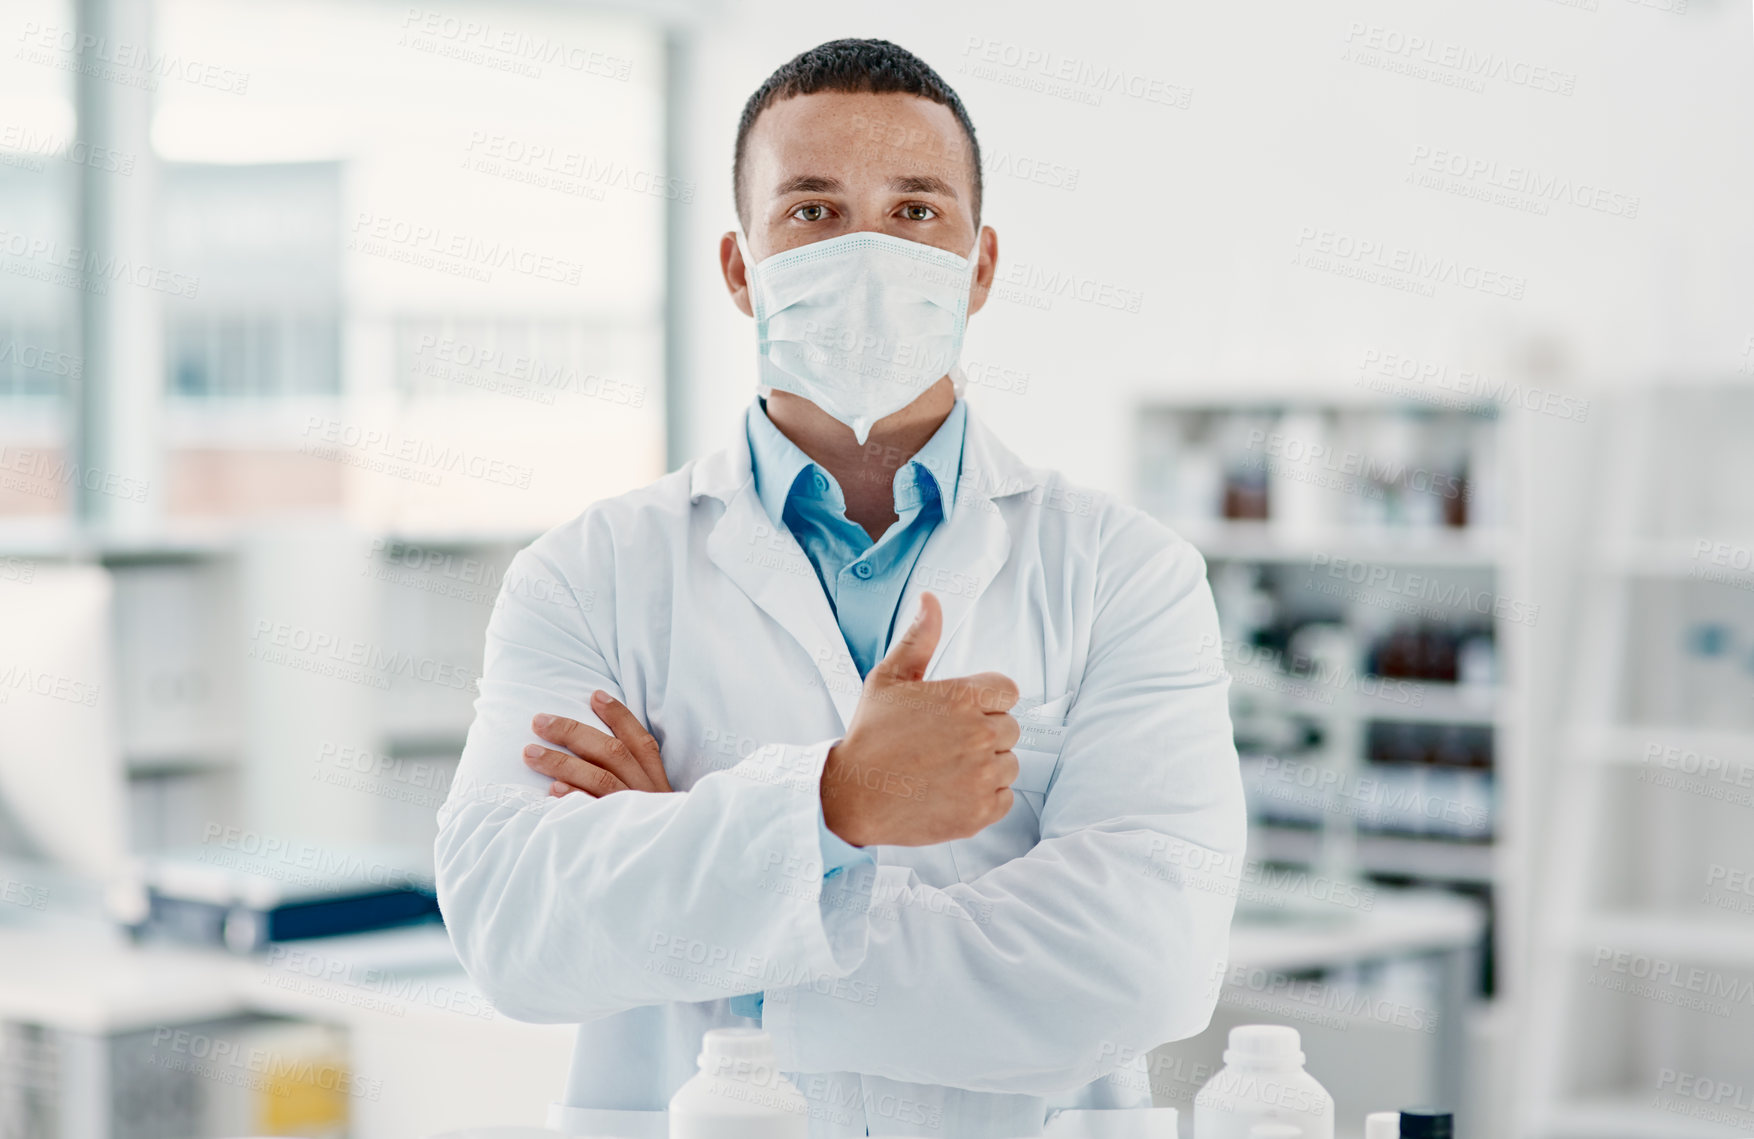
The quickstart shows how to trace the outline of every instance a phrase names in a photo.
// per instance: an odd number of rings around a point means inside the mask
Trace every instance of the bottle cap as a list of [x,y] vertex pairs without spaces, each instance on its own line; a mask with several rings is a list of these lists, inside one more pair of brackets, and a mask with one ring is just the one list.
[[1400,1139],[1401,1115],[1397,1112],[1380,1112],[1367,1115],[1365,1122],[1365,1139]]
[[708,1030],[704,1033],[701,1052],[697,1058],[697,1063],[701,1071],[711,1073],[734,1071],[744,1073],[772,1068],[774,1061],[774,1051],[771,1037],[762,1030],[751,1028],[721,1028]]
[[1228,1037],[1228,1047],[1223,1056],[1225,1063],[1269,1065],[1302,1065],[1305,1057],[1300,1047],[1300,1035],[1295,1028],[1277,1025],[1245,1025],[1232,1028]]
[[1400,1139],[1453,1139],[1453,1113],[1439,1108],[1418,1107],[1402,1109],[1400,1113]]

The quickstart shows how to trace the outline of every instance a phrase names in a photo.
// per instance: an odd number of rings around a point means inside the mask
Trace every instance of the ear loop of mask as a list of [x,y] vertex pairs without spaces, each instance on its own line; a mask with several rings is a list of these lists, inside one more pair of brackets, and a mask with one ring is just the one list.
[[[740,255],[744,263],[746,286],[753,311],[757,306],[757,287],[755,282],[754,261],[750,253],[746,235],[739,221],[734,227],[734,233]],[[764,401],[772,397],[774,388],[758,381],[757,394]]]
[[[961,349],[964,345],[959,342],[958,358],[948,371],[953,387],[953,393],[956,398],[963,398],[966,392],[968,382],[966,373],[961,364]],[[966,283],[972,300],[972,290],[975,279],[978,275],[978,269],[980,249],[980,239],[977,231],[975,245],[966,259],[969,263],[969,275]],[[965,342],[968,319],[971,314],[965,311],[963,317],[963,331]]]

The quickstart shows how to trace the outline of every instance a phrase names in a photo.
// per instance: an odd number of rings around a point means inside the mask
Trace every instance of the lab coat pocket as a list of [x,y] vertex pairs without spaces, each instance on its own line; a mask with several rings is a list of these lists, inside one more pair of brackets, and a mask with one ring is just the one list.
[[1019,764],[1019,773],[1012,785],[1013,793],[1025,793],[1035,797],[1027,801],[1032,807],[1039,808],[1058,766],[1059,752],[1057,748],[1031,747],[1021,741],[1013,750]]
[[1040,798],[1045,796],[1059,763],[1064,738],[1066,716],[1072,697],[1070,692],[1051,700],[1027,704],[1021,702],[1013,711],[1021,730],[1020,738],[1012,750],[1019,760],[1020,773],[1013,785],[1013,791],[1026,793],[1039,797],[1028,801],[1039,817]]
[[1069,693],[1050,701],[1022,702],[1012,710],[1022,732],[1013,750],[1020,770],[1013,784],[1013,807],[1005,817],[969,839],[955,841],[949,845],[958,878],[970,882],[998,866],[1028,853],[1040,840],[1040,818],[1046,797],[1058,769],[1065,732],[1065,719],[1072,697]]

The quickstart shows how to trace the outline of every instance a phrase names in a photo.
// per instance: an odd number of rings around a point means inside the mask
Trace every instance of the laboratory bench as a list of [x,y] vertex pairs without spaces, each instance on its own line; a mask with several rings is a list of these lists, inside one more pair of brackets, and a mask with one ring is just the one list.
[[[334,1026],[345,1033],[345,1062],[352,1072],[349,1134],[367,1139],[435,1134],[471,1127],[544,1124],[548,1104],[564,1084],[571,1051],[572,1027],[519,1023],[494,1012],[459,969],[442,928],[436,925],[348,937],[288,943],[252,957],[188,946],[133,943],[126,935],[93,919],[21,912],[0,918],[0,1024],[32,1026],[55,1041],[60,1139],[120,1139],[130,1128],[113,1126],[96,1105],[115,1101],[115,1060],[108,1042],[129,1037],[147,1064],[165,1067],[198,1061],[203,1027],[255,1016]],[[1477,905],[1442,892],[1384,892],[1367,909],[1322,919],[1303,914],[1240,918],[1232,928],[1230,977],[1245,969],[1290,975],[1394,957],[1431,956],[1442,963],[1443,994],[1434,1041],[1434,1090],[1460,1095],[1450,1081],[1461,1069],[1462,1031],[1484,919]]]

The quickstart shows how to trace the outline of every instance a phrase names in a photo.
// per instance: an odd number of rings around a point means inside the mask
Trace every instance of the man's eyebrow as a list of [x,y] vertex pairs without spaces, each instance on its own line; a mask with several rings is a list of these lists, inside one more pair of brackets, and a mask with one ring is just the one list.
[[[934,175],[917,174],[895,176],[890,181],[890,188],[897,192],[938,194],[955,200],[958,196],[954,186],[946,179]],[[782,197],[796,193],[829,193],[844,192],[845,186],[837,179],[827,175],[795,175],[775,188],[774,197]]]
[[833,177],[818,175],[798,175],[783,182],[775,189],[774,196],[779,197],[794,193],[805,192],[839,192],[844,190],[843,184]]
[[953,185],[944,179],[933,175],[905,175],[891,178],[891,189],[901,192],[918,193],[933,193],[956,199],[957,195]]

